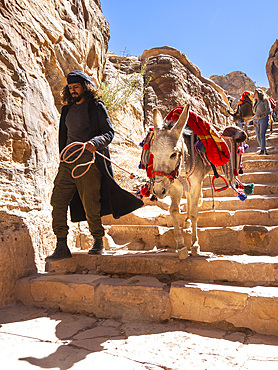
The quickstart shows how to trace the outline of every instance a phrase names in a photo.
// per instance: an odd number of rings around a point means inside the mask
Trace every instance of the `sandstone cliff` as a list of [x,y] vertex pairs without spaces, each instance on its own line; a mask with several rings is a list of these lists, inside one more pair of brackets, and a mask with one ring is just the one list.
[[235,71],[223,76],[215,75],[211,76],[210,79],[220,86],[225,90],[229,93],[228,94],[235,98],[234,103],[233,101],[232,107],[235,107],[242,95],[242,94],[245,90],[254,91],[256,87],[253,81],[244,73],[240,71]]
[[190,103],[192,110],[220,128],[225,126],[231,121],[227,113],[228,105],[227,96],[222,88],[209,79],[203,77],[198,67],[193,63],[181,52],[171,47],[160,47],[145,51],[140,57],[141,61],[148,60],[147,68],[145,78],[149,82],[146,89],[145,100],[145,124],[147,125],[151,122],[152,110],[156,106],[160,109],[162,114],[166,115],[173,107]]
[[1,25],[0,40],[1,45],[0,70],[1,97],[0,108],[0,176],[1,184],[0,241],[1,245],[0,252],[0,305],[9,300],[13,290],[13,281],[18,277],[43,268],[43,256],[55,244],[51,231],[49,199],[53,178],[56,172],[58,155],[57,142],[57,129],[60,105],[59,92],[65,81],[65,75],[72,69],[83,69],[91,75],[97,83],[101,82],[109,36],[108,24],[102,14],[99,1],[91,2],[78,1],[46,0],[23,1],[10,0],[0,2],[0,21]]
[[[164,115],[175,106],[190,103],[192,109],[220,128],[231,122],[227,114],[227,98],[222,88],[210,80],[202,77],[200,70],[182,53],[170,47],[156,48],[144,52],[140,58],[120,58],[110,53],[106,55],[109,37],[109,27],[101,11],[99,0],[88,2],[80,0],[67,0],[23,1],[10,0],[1,2],[0,7],[1,32],[0,37],[1,46],[0,69],[1,98],[0,105],[0,177],[1,181],[0,228],[0,305],[12,300],[14,283],[17,278],[38,271],[44,271],[44,258],[54,246],[55,240],[51,228],[51,209],[49,204],[53,181],[58,163],[57,131],[61,106],[59,93],[61,88],[66,82],[65,77],[70,70],[83,69],[100,85],[104,78],[112,86],[116,78],[124,80],[134,73],[138,74],[138,85],[131,102],[110,115],[117,134],[111,148],[112,160],[131,171],[136,173],[140,155],[138,144],[144,135],[144,131],[151,122],[151,113],[154,106],[158,107]],[[115,175],[120,184],[131,190],[137,186],[136,182],[127,182],[128,177],[115,167]],[[83,224],[78,226],[82,233],[78,234],[73,230],[70,236],[70,247],[81,245],[77,243],[76,234],[83,245],[87,239],[81,239],[87,233]],[[145,77],[138,72],[147,60]]]
[[276,40],[272,46],[270,50],[266,65],[266,71],[270,86],[270,93],[272,97],[276,100],[278,100],[278,40]]

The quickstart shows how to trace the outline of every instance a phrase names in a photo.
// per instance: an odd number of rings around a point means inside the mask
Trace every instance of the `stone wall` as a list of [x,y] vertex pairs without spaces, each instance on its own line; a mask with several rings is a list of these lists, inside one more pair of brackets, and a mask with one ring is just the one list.
[[58,160],[57,131],[60,107],[60,91],[65,82],[67,73],[75,69],[83,69],[99,84],[102,78],[109,36],[109,27],[101,11],[99,1],[91,2],[79,0],[44,0],[23,1],[10,0],[0,3],[0,41],[1,45],[0,62],[0,178],[1,182],[0,195],[0,251],[1,255],[0,272],[1,289],[0,298],[0,305],[9,301],[13,293],[13,282],[19,277],[44,268],[44,257],[54,245],[54,239],[51,229],[51,222],[49,200]]
[[266,65],[266,71],[270,86],[270,93],[272,97],[276,100],[278,100],[278,40],[276,40],[272,46],[269,52],[269,54]]

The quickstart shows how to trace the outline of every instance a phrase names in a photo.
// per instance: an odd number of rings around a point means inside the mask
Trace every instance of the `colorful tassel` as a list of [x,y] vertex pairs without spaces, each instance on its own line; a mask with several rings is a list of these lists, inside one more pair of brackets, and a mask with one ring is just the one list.
[[143,197],[149,197],[151,193],[150,194],[150,190],[147,184],[146,184],[142,186],[140,190],[140,192]]
[[244,186],[244,190],[245,194],[249,195],[254,193],[254,183],[252,183]]
[[238,155],[242,155],[244,151],[244,147],[241,147],[241,146],[237,148],[237,153]]
[[144,197],[140,194],[140,190],[142,190],[140,189],[138,190],[137,190],[135,194],[138,198],[142,199]]
[[247,197],[248,196],[244,193],[238,193],[238,196],[237,196],[241,201],[245,201]]

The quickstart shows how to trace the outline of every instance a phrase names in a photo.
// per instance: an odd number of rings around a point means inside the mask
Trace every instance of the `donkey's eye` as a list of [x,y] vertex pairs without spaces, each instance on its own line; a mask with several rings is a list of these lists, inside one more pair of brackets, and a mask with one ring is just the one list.
[[177,154],[178,153],[172,153],[170,157],[171,158],[175,158]]

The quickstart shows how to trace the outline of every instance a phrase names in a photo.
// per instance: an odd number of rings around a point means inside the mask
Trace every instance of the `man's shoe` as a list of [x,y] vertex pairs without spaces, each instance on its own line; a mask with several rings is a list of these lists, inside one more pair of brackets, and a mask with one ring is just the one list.
[[102,254],[103,248],[103,239],[101,238],[95,238],[94,244],[92,249],[89,250],[88,254],[97,255],[98,255]]
[[70,251],[67,245],[67,239],[65,238],[58,238],[57,240],[57,244],[55,250],[53,254],[45,258],[46,262],[62,260],[63,259],[72,258],[71,252]]
[[264,151],[265,156],[266,155],[268,155],[268,153],[266,149]]
[[259,154],[259,155],[263,155],[264,154],[264,150],[261,150]]

